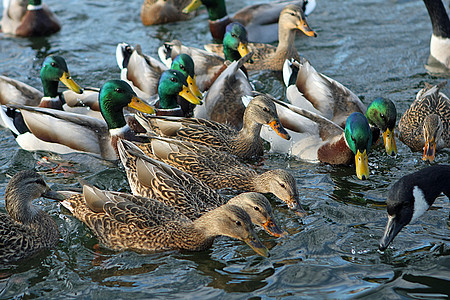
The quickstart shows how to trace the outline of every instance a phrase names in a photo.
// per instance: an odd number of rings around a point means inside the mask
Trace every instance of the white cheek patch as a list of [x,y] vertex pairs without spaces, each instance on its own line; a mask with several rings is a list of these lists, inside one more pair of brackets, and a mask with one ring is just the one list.
[[414,204],[414,210],[412,218],[410,222],[411,223],[413,222],[419,217],[426,211],[428,210],[429,206],[425,199],[425,197],[423,191],[417,186],[415,186],[413,190]]

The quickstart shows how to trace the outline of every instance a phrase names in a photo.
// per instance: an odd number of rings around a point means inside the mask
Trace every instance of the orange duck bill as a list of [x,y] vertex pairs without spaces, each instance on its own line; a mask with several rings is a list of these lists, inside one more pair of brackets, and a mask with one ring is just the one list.
[[290,140],[291,137],[281,124],[279,120],[277,119],[276,119],[272,121],[267,124],[281,137],[287,140]]
[[282,236],[287,235],[287,232],[283,231],[274,221],[269,218],[269,220],[261,226],[270,234],[273,236],[277,237],[281,237]]

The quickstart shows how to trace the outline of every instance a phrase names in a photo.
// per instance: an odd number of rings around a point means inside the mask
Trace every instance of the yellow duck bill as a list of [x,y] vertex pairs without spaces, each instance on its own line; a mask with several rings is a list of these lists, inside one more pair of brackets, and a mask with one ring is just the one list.
[[359,179],[363,180],[368,179],[369,173],[367,150],[366,150],[362,153],[358,150],[357,149],[357,153],[355,156],[356,174]]
[[390,129],[388,129],[384,132],[383,133],[383,139],[386,151],[389,155],[394,156],[397,154],[397,150],[394,132],[394,130],[390,131]]
[[193,0],[192,2],[185,7],[182,11],[182,12],[186,14],[196,10],[197,9],[202,5],[202,2],[199,0]]
[[189,86],[191,93],[195,96],[201,100],[203,99],[203,96],[197,85],[196,80],[195,74],[193,78],[190,76],[187,77],[187,82]]
[[273,220],[269,219],[266,223],[263,224],[263,228],[270,234],[273,236],[278,237],[280,237],[288,234],[280,228]]
[[149,105],[136,96],[134,96],[128,106],[137,110],[141,112],[150,114],[154,114],[155,112],[154,108]]
[[64,72],[62,76],[59,78],[62,83],[71,90],[76,93],[81,94],[83,93],[83,89],[72,79],[69,72]]
[[183,86],[183,90],[178,93],[178,94],[189,102],[196,105],[201,105],[202,103],[202,102],[198,97],[193,94],[189,87],[185,86]]

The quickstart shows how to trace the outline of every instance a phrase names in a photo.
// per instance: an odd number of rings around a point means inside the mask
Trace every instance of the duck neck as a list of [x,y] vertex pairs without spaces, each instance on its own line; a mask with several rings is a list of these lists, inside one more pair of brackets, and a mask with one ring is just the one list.
[[170,95],[162,93],[160,93],[159,97],[159,108],[162,109],[179,109],[179,105],[177,101],[177,95]]
[[433,31],[433,36],[445,38],[450,38],[450,21],[445,8],[441,0],[424,0],[427,9],[431,20]]
[[279,29],[279,44],[278,44],[276,52],[282,52],[287,54],[292,52],[296,52],[295,45],[295,30],[291,30],[280,26]]
[[43,90],[44,92],[44,97],[55,98],[59,96],[58,91],[58,87],[59,81],[51,81],[42,79]]
[[224,44],[223,48],[224,56],[225,60],[227,60],[231,62],[239,60],[241,57],[241,56],[237,50],[233,49],[230,47]]
[[214,21],[223,18],[227,16],[227,12],[225,2],[224,0],[219,0],[217,1],[209,1],[211,2],[204,5],[208,8],[207,9],[209,18],[209,20]]
[[118,107],[101,105],[101,111],[102,115],[108,126],[108,129],[116,129],[124,127],[127,124],[123,113],[123,107]]
[[38,10],[42,9],[42,1],[40,0],[29,0],[28,3],[27,10]]
[[[36,217],[38,217],[40,210],[35,206],[31,204],[31,201],[26,204],[21,203],[17,200],[12,199],[6,201],[6,209],[9,215],[15,220],[21,223],[26,225],[35,222]],[[19,192],[17,196],[19,199],[28,195],[23,195]]]

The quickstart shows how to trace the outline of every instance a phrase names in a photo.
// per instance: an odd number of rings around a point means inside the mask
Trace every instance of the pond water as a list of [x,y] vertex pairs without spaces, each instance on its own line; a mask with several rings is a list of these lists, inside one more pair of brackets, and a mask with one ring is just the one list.
[[[403,176],[427,166],[420,158],[421,153],[414,153],[399,141],[397,158],[388,157],[380,147],[369,154],[370,179],[362,182],[355,177],[354,167],[338,167],[304,162],[282,155],[266,154],[264,168],[286,168],[297,180],[302,205],[310,212],[307,217],[301,219],[276,199],[271,199],[278,223],[290,234],[281,238],[273,238],[259,231],[260,238],[270,250],[271,258],[259,257],[244,243],[226,238],[218,238],[210,250],[197,253],[171,251],[145,255],[127,251],[118,253],[95,247],[97,241],[80,222],[62,212],[56,203],[42,199],[38,201],[58,223],[62,241],[53,249],[19,265],[1,270],[0,298],[95,298],[139,299],[158,298],[224,298],[228,299],[311,298],[447,298],[450,294],[450,241],[449,200],[443,196],[439,197],[432,208],[415,223],[404,228],[384,254],[377,252],[377,246],[386,222],[385,196],[390,185]],[[438,83],[444,78],[428,74],[425,68],[428,59],[431,24],[423,1],[372,0],[318,1],[317,7],[307,20],[318,33],[318,38],[297,38],[296,47],[319,71],[341,82],[352,90],[367,104],[379,96],[391,99],[397,105],[398,117],[407,109],[424,82]],[[118,42],[140,43],[145,54],[156,56],[157,48],[165,41],[177,38],[190,45],[199,47],[211,42],[206,14],[202,14],[190,21],[151,27],[141,26],[139,14],[142,1],[46,0],[64,25],[61,32],[48,38],[26,39],[0,36],[0,73],[40,88],[39,70],[45,56],[55,53],[64,56],[75,80],[85,86],[99,86],[108,79],[119,78],[120,74],[115,59],[115,47]],[[129,191],[124,172],[116,163],[106,162],[88,155],[76,154],[60,155],[22,151],[8,130],[0,128],[0,199],[4,198],[4,190],[10,176],[22,169],[35,168],[43,174],[50,185],[56,189],[65,189],[78,186],[77,179],[81,177],[106,189]],[[280,98],[284,97],[283,83],[268,72],[260,72],[251,76],[262,90]],[[235,11],[253,0],[228,0],[228,12]],[[63,162],[67,172],[54,174],[51,169],[56,165],[45,158]],[[436,163],[449,163],[449,150],[437,154]],[[450,96],[449,84],[443,91]],[[0,210],[5,211],[2,199]]]

